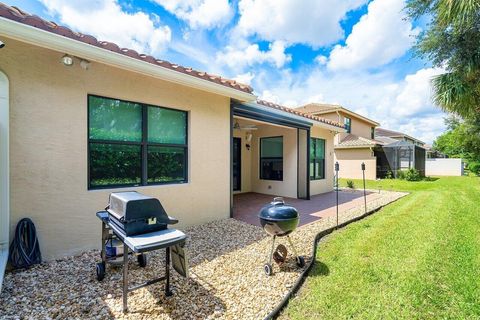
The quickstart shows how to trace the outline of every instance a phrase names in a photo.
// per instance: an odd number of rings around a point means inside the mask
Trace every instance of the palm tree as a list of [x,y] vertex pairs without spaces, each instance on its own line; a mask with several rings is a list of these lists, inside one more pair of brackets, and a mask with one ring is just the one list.
[[435,66],[446,69],[446,73],[437,76],[433,79],[434,95],[433,93],[434,102],[445,111],[457,114],[465,118],[472,118],[480,112],[480,0],[410,0],[407,5],[407,9],[411,17],[416,18],[427,15],[432,18],[431,22],[428,27],[419,37],[415,48],[418,55],[431,60]]

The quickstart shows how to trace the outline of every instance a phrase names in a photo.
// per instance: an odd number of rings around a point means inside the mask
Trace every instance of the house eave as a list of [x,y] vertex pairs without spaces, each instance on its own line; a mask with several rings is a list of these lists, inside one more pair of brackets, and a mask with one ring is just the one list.
[[255,95],[209,81],[145,62],[114,52],[109,51],[98,47],[43,30],[21,23],[4,18],[0,18],[0,35],[26,43],[79,57],[87,60],[104,64],[163,80],[238,100],[243,102],[252,101],[256,99]]

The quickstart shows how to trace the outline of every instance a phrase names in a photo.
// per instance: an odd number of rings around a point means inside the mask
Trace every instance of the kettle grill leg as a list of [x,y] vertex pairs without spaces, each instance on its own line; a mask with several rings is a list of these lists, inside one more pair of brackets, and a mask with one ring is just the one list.
[[273,238],[272,245],[268,261],[270,262],[268,262],[271,266],[272,262],[272,258],[274,250],[276,237],[274,234]]
[[166,264],[165,275],[166,279],[165,290],[165,296],[172,296],[173,293],[170,290],[170,247],[167,247],[166,250]]
[[289,235],[287,235],[287,238],[290,245],[295,256],[296,257],[298,257],[298,255],[294,245],[293,244]]

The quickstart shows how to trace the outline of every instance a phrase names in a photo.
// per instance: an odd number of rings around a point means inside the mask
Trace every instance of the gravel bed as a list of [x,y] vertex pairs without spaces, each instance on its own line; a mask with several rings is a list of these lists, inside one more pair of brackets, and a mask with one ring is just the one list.
[[[260,228],[232,219],[225,219],[186,229],[189,238],[187,244],[190,266],[190,278],[184,279],[172,271],[171,286],[174,296],[166,298],[163,293],[163,283],[140,289],[129,294],[129,313],[122,314],[122,277],[121,268],[107,267],[107,275],[101,283],[96,280],[94,267],[99,258],[99,250],[92,250],[80,255],[38,265],[24,271],[6,273],[0,300],[0,318],[5,319],[215,319],[262,319],[277,305],[292,286],[302,270],[296,267],[294,259],[289,259],[283,266],[274,265],[274,275],[270,277],[264,276],[263,265],[269,252],[271,241]],[[329,217],[301,227],[291,235],[299,254],[306,256],[306,262],[310,262],[313,239],[318,232],[334,225],[336,217]],[[141,269],[132,258],[129,267],[129,277],[132,285],[163,274],[164,251],[150,254],[147,268]],[[367,204],[370,211],[406,195],[405,193],[382,191],[381,197]],[[363,206],[340,213],[339,220],[344,222],[364,213]],[[286,243],[285,239],[280,239],[279,243]]]

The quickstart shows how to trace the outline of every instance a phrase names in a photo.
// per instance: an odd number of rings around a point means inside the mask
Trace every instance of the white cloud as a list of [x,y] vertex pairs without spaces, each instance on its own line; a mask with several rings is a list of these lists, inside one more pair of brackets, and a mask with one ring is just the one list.
[[282,41],[276,41],[271,43],[267,51],[261,51],[258,44],[248,44],[244,47],[239,47],[227,46],[223,52],[218,52],[216,60],[218,64],[226,65],[235,70],[242,70],[244,67],[262,63],[269,63],[273,64],[278,68],[283,67],[287,62],[291,61],[291,56],[285,53],[285,43]]
[[252,72],[248,72],[246,73],[240,74],[233,78],[233,80],[234,80],[241,83],[249,85],[251,84],[251,82],[255,76]]
[[330,55],[328,66],[331,70],[348,69],[364,69],[381,66],[388,63],[397,58],[403,56],[410,47],[414,41],[414,35],[419,34],[419,29],[413,27],[411,22],[407,20],[404,13],[405,0],[373,0],[368,7],[368,13],[361,17],[360,21],[354,26],[351,33],[347,38],[345,46],[339,45],[335,46]]
[[358,73],[344,72],[330,73],[318,67],[307,72],[306,71],[295,73],[287,70],[283,70],[266,76],[262,72],[256,79],[256,88],[262,92],[261,96],[266,99],[289,106],[298,106],[312,102],[320,102],[340,104],[354,111],[379,122],[382,127],[404,132],[427,142],[431,141],[445,129],[443,118],[445,114],[435,107],[431,101],[430,79],[433,75],[438,74],[441,70],[429,68],[422,69],[399,80],[390,72],[372,73]]
[[443,73],[444,70],[436,68],[428,68],[424,69],[421,69],[414,74],[407,75],[405,78],[403,87],[395,99],[396,113],[400,116],[410,116],[424,112],[426,107],[431,105],[432,90],[431,83],[431,79],[436,75]]
[[252,35],[256,35],[260,38],[268,41],[283,40],[289,43],[301,43],[317,47],[330,44],[344,37],[344,32],[340,24],[340,22],[345,16],[348,11],[355,9],[367,2],[367,0],[344,0],[340,1],[336,0],[298,0],[294,1],[288,0],[240,0],[238,5],[239,9],[240,17],[236,31],[241,36],[246,37]]
[[229,22],[233,15],[233,10],[228,0],[153,0],[164,7],[168,11],[176,16],[180,19],[185,20],[191,28],[205,28],[209,29],[215,27],[221,26]]
[[113,42],[121,46],[130,48],[139,52],[143,52],[153,54],[163,51],[171,40],[171,29],[167,26],[158,26],[158,17],[150,16],[143,12],[128,13],[124,12],[116,0],[92,0],[82,1],[56,0],[40,0],[52,15],[57,15],[62,23],[67,25],[76,31],[93,35],[100,40]]
[[320,65],[326,65],[328,61],[328,58],[326,56],[322,55],[319,55],[313,60]]
[[259,95],[259,99],[275,103],[283,103],[285,102],[281,102],[281,101],[280,97],[274,94],[269,90],[265,90]]

